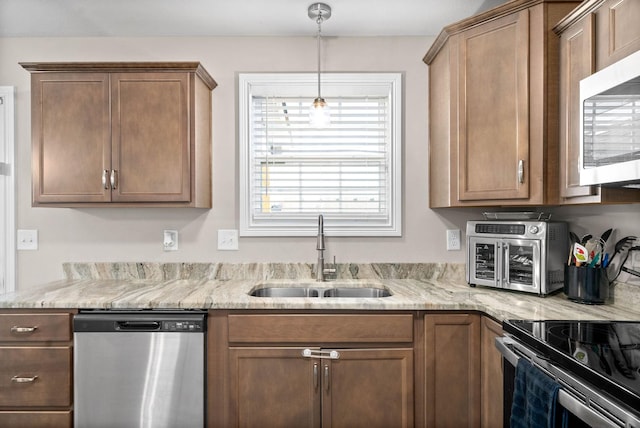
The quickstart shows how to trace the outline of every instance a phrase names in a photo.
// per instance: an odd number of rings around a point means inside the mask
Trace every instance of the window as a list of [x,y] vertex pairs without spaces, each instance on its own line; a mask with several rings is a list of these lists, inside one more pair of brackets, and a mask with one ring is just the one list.
[[313,128],[309,123],[309,108],[317,93],[317,75],[313,73],[303,74],[239,74],[240,209],[240,233],[244,236],[291,236],[312,235],[317,232],[317,218],[320,213],[325,217],[325,233],[335,236],[401,236],[401,75],[397,73],[322,74],[322,95],[331,108],[331,125],[323,129]]
[[0,251],[0,295],[15,290],[15,219],[14,142],[14,87],[0,87],[0,240],[1,244]]

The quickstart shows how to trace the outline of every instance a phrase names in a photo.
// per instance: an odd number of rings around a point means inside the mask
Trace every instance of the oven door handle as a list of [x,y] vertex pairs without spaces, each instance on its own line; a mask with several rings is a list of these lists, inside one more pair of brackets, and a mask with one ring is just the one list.
[[[558,403],[572,414],[591,426],[608,427],[619,427],[620,425],[616,424],[610,419],[597,412],[562,388],[562,382],[555,381],[560,383],[561,387],[558,393]],[[507,361],[515,367],[517,367],[518,360],[523,357],[516,354],[509,346],[521,347],[510,337],[503,336],[495,338],[495,346]],[[534,365],[546,372],[550,371],[532,354],[530,359]]]
[[520,357],[514,352],[510,349],[508,345],[513,345],[514,343],[513,339],[505,336],[496,337],[495,342],[496,347],[502,355],[513,367],[517,367],[517,364]]

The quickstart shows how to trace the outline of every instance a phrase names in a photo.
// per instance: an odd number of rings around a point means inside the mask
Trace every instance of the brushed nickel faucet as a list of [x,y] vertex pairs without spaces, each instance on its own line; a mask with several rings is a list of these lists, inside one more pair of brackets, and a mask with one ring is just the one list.
[[324,231],[323,216],[321,213],[318,218],[318,225],[317,242],[316,249],[318,252],[318,257],[316,267],[316,281],[325,281],[326,279],[325,274],[332,273],[336,273],[335,264],[335,256],[334,259],[334,269],[329,269],[324,267],[324,254],[325,248],[324,235]]

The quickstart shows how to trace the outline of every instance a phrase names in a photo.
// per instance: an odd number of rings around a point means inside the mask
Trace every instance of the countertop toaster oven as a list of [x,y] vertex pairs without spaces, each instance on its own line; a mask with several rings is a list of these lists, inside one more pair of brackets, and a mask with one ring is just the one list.
[[472,286],[484,286],[546,295],[562,288],[564,280],[564,267],[569,248],[568,229],[566,223],[537,220],[483,220],[467,222],[466,233],[467,249],[466,280]]

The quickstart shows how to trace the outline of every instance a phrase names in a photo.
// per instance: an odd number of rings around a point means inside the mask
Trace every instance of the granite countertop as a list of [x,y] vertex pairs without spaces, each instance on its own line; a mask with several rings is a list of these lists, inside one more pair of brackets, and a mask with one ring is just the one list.
[[[38,288],[10,294],[0,297],[0,308],[13,308],[170,309],[244,309],[255,310],[274,309],[297,310],[471,310],[484,312],[498,320],[515,319],[636,320],[640,320],[640,308],[634,287],[615,284],[612,300],[604,305],[585,305],[569,301],[562,292],[546,297],[481,287],[469,288],[464,279],[464,265],[438,264],[358,264],[340,265],[337,280],[317,283],[311,276],[312,264],[219,264],[91,263],[64,264],[66,279],[47,284]],[[318,288],[327,288],[339,286],[388,288],[392,296],[380,298],[269,298],[248,296],[253,289],[276,286],[302,286]]]

